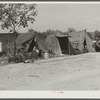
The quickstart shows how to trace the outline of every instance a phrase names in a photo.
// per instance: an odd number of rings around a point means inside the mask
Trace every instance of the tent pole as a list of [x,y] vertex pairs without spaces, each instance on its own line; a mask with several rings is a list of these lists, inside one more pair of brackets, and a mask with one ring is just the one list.
[[69,56],[70,54],[70,43],[68,41],[68,43],[69,47],[68,45],[69,49]]

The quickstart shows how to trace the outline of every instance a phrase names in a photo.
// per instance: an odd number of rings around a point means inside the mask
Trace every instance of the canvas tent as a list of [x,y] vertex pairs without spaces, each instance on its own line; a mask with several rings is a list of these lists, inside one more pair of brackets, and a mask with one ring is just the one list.
[[73,32],[69,33],[69,41],[70,41],[73,48],[75,49],[79,49],[81,52],[82,54],[82,52],[86,45],[87,50],[90,52],[94,52],[95,50],[93,47],[93,40],[89,37],[88,32],[85,31],[87,30],[80,30],[82,31]]
[[39,37],[36,33],[36,32],[32,33],[24,33],[20,34],[16,40],[16,45],[18,46],[19,45],[23,45],[27,43],[29,43],[29,46],[27,50],[29,52],[31,52],[33,49],[35,45],[39,50],[45,51],[43,52],[48,52],[48,49],[46,44],[44,40],[40,38]]
[[55,32],[54,34],[50,35],[47,36],[46,40],[45,40],[48,46],[49,51],[50,51],[56,55],[60,55],[64,53],[67,54],[71,55],[74,54],[74,51],[70,43],[67,35],[64,35],[59,32]]

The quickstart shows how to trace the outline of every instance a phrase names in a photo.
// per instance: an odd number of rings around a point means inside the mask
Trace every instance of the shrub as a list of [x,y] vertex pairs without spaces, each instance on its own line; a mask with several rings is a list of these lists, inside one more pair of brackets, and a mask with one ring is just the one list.
[[74,49],[75,55],[81,54],[81,51],[78,49]]

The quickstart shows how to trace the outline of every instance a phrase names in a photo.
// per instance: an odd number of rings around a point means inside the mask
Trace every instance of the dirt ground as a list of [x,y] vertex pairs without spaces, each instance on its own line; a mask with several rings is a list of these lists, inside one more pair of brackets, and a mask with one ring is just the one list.
[[13,64],[2,66],[0,66],[0,90],[100,90],[100,53],[89,53],[80,55],[74,56],[65,56],[54,58],[40,60],[33,63],[25,63]]

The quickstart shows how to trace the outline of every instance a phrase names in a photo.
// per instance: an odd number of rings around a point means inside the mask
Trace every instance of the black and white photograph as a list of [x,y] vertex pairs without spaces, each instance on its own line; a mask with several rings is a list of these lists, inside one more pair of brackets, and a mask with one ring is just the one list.
[[87,2],[64,2],[66,3],[60,2],[21,2],[0,2],[0,91],[12,91],[10,90],[17,91],[52,91],[55,93],[63,93],[63,91],[100,91],[100,2],[96,3]]

